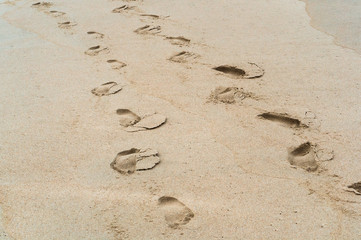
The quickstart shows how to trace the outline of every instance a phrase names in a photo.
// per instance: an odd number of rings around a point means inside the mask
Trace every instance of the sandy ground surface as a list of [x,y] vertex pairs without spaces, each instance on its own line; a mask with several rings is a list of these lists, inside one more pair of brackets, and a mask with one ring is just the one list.
[[[90,0],[86,1],[52,0],[50,4],[31,5],[36,1],[10,1],[0,5],[3,12],[0,27],[0,75],[1,79],[0,98],[0,173],[1,239],[289,239],[361,239],[361,196],[345,190],[348,185],[361,181],[361,122],[360,95],[361,57],[353,51],[335,45],[332,38],[312,28],[303,2],[290,0],[270,1],[247,1],[243,0],[213,1],[200,0],[164,1],[157,0],[127,1]],[[139,153],[124,155],[118,153],[132,148],[156,150],[149,156]],[[111,84],[99,86],[108,82],[116,82],[119,87],[116,92]],[[146,171],[136,171],[142,164],[149,165]],[[119,171],[109,166],[115,158]],[[166,116],[166,123],[158,116]],[[155,166],[154,159],[161,159]]]

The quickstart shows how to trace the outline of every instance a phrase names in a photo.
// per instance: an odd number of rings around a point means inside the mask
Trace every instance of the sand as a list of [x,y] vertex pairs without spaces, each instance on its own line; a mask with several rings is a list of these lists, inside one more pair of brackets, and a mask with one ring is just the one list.
[[[282,239],[361,239],[360,194],[349,186],[360,181],[361,129],[360,89],[361,57],[355,51],[335,45],[332,37],[311,27],[304,3],[300,1],[246,1],[242,0],[216,1],[197,0],[167,1],[154,0],[126,1],[91,0],[87,1],[52,0],[50,4],[33,5],[36,1],[6,1],[0,5],[3,13],[0,23],[0,73],[2,86],[0,91],[0,173],[1,239]],[[117,160],[121,169],[130,167],[130,171],[118,171],[110,165]],[[144,167],[136,167],[143,159],[148,159]],[[131,154],[118,154],[136,148]]]

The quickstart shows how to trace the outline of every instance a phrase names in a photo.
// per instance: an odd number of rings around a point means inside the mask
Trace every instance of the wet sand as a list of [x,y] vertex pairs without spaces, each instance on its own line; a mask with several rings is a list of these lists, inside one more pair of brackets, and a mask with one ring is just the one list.
[[356,0],[345,0],[347,1],[337,0],[328,1],[320,0],[306,0],[306,9],[311,18],[311,22],[314,27],[319,30],[331,35],[335,38],[335,43],[340,45],[354,50],[361,54],[361,19],[360,15],[361,11],[361,2]]
[[360,197],[355,189],[346,187],[361,180],[359,159],[361,146],[359,133],[361,129],[360,92],[361,58],[356,52],[333,44],[333,38],[311,27],[304,3],[299,1],[242,1],[212,2],[203,0],[167,1],[60,1],[56,0],[48,4],[31,5],[36,1],[12,1],[0,6],[5,10],[0,23],[1,47],[0,61],[2,86],[0,96],[0,195],[2,235],[10,239],[360,239]]

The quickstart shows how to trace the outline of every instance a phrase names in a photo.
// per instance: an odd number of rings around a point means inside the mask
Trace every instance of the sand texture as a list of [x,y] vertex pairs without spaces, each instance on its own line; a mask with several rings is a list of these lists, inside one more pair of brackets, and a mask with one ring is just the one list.
[[335,45],[331,37],[311,27],[304,3],[296,0],[266,1],[230,0],[226,1],[186,0],[178,1],[162,0],[53,0],[46,2],[23,0],[1,2],[0,35],[0,239],[38,240],[65,239],[69,240],[176,239],[361,239],[361,84],[361,56],[354,51]]

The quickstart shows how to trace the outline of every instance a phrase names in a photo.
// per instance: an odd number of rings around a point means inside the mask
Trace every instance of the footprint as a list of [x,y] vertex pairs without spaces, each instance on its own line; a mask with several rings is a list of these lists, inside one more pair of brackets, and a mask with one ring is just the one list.
[[98,46],[90,47],[87,51],[83,52],[87,55],[91,56],[95,56],[99,54],[100,53],[104,53],[106,54],[110,52],[108,48],[106,47],[101,47],[100,45],[96,45]]
[[154,129],[159,127],[165,123],[167,119],[165,116],[157,113],[155,113],[141,117],[131,111],[127,109],[119,109],[115,112],[122,117],[120,119],[120,125],[127,128],[124,130],[130,132],[134,132],[148,130]]
[[92,31],[88,31],[87,34],[91,35],[98,39],[102,39],[104,36],[104,34],[98,32]]
[[217,87],[211,94],[208,98],[208,101],[216,103],[224,103],[231,104],[237,102],[235,101],[240,101],[248,97],[252,97],[252,94],[244,92],[243,89],[240,89],[236,87],[226,87],[220,86],[222,87]]
[[131,10],[135,8],[134,6],[123,5],[123,6],[116,8],[112,10],[112,13],[121,13],[127,10]]
[[161,17],[159,15],[151,14],[141,14],[140,16],[144,17],[148,17],[154,19],[158,19]]
[[357,183],[352,184],[346,187],[349,188],[344,190],[350,191],[356,194],[357,195],[361,195],[361,182],[357,182]]
[[146,25],[144,26],[139,28],[133,31],[138,34],[153,34],[151,35],[157,34],[161,32],[161,28],[160,26],[156,26]]
[[295,118],[293,118],[284,113],[277,113],[268,112],[258,115],[261,118],[272,121],[281,123],[282,124],[288,127],[294,128],[298,128],[303,127],[301,128],[306,128],[307,126],[305,125],[299,120]]
[[165,39],[170,41],[171,44],[176,45],[182,46],[187,45],[191,44],[190,43],[190,40],[182,36],[178,36],[180,37],[166,37]]
[[140,149],[132,148],[132,149],[120,152],[117,155],[113,161],[110,165],[113,169],[123,174],[131,174],[137,171],[143,171],[152,169],[160,163],[159,153],[155,150],[149,149]]
[[64,22],[58,23],[58,27],[62,29],[68,29],[77,25],[76,23],[68,21]]
[[32,7],[39,8],[48,8],[52,6],[54,4],[50,2],[37,2],[33,4],[32,3]]
[[117,60],[111,59],[112,60],[107,60],[107,63],[111,64],[112,69],[118,70],[128,65],[122,62]]
[[98,87],[91,90],[92,93],[97,96],[106,96],[117,93],[122,90],[122,87],[115,82],[108,82],[103,84]]
[[177,199],[173,197],[165,196],[162,197],[158,199],[158,204],[164,212],[165,216],[165,220],[168,226],[172,228],[177,228],[181,225],[184,225],[188,223],[194,217],[194,213],[184,204]]
[[65,15],[66,13],[59,11],[58,11],[53,10],[48,12],[51,16],[55,17],[59,17]]
[[139,122],[141,119],[140,117],[131,111],[127,109],[119,109],[115,112],[119,115],[120,115],[120,125],[127,127],[135,124]]
[[298,146],[299,147],[289,149],[288,154],[288,160],[290,164],[295,166],[300,167],[305,170],[308,171],[312,172],[317,170],[318,166],[318,164],[315,159],[316,158],[314,149],[313,148],[310,142],[306,142]]
[[190,61],[200,57],[200,55],[193,53],[185,51],[183,51],[179,53],[174,55],[168,59],[168,60],[179,63],[183,63],[190,62]]
[[223,65],[216,67],[213,68],[214,70],[219,71],[227,75],[228,76],[235,78],[241,78],[248,79],[259,78],[263,76],[264,74],[264,70],[260,68],[257,64],[253,63],[246,63],[241,66],[236,67],[236,66]]

